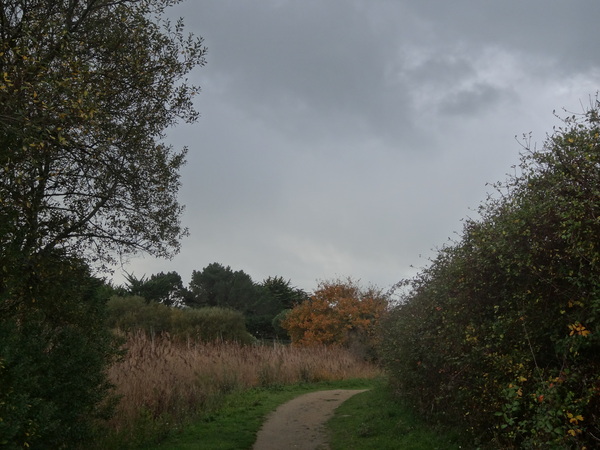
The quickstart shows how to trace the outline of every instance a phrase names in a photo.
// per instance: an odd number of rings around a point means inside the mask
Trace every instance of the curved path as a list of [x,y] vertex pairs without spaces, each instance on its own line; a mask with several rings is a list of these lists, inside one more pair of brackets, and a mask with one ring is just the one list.
[[327,439],[324,425],[333,415],[335,409],[344,401],[354,395],[366,390],[348,390],[340,389],[336,390],[318,391],[302,395],[280,406],[268,416],[266,421],[258,432],[257,439],[252,450],[286,450],[290,449],[309,450],[328,450]]

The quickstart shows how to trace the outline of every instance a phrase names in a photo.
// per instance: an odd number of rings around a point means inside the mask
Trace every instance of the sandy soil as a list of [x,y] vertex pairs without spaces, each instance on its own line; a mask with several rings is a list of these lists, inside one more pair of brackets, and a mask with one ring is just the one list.
[[310,450],[327,450],[328,448],[324,424],[332,417],[335,409],[344,401],[352,396],[366,390],[329,390],[314,392],[302,395],[280,406],[268,416],[266,421],[258,432],[257,439],[252,450],[285,450],[289,449]]

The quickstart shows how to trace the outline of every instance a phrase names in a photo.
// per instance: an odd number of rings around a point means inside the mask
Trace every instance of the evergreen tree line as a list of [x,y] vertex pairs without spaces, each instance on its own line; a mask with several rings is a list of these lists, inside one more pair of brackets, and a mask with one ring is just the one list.
[[[247,331],[257,339],[288,339],[287,333],[278,325],[288,311],[308,298],[306,292],[291,285],[291,281],[279,276],[269,277],[261,282],[254,282],[250,275],[241,270],[236,271],[217,262],[210,264],[200,271],[193,271],[188,287],[184,286],[181,276],[175,271],[138,278],[131,274],[126,277],[126,285],[114,289],[114,294],[122,299],[113,298],[109,304],[114,306],[113,311],[120,311],[115,305],[129,302],[132,306],[142,298],[148,303],[159,304],[166,307],[173,307],[199,309],[214,308],[236,311],[242,315]],[[154,326],[154,330],[168,331],[165,320],[162,326]],[[163,311],[167,314],[166,309],[155,307],[153,311]],[[128,328],[131,328],[131,314]],[[140,327],[149,327],[140,323]],[[120,326],[125,326],[122,320]]]

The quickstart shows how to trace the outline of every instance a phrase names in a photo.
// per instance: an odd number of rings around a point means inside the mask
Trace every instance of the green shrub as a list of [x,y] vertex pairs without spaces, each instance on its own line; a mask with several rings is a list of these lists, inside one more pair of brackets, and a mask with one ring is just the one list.
[[490,200],[480,208],[480,220],[467,220],[460,241],[441,250],[430,266],[408,283],[409,292],[403,302],[392,311],[384,323],[382,352],[398,391],[430,418],[461,427],[472,434],[473,440],[506,448],[592,448],[600,435],[600,221],[600,130],[597,104],[584,117],[568,117],[565,126],[548,139],[542,151],[530,150],[523,155],[520,174],[499,187],[504,196]]
[[289,313],[290,313],[291,309],[285,309],[277,314],[272,320],[271,324],[273,329],[275,333],[275,337],[280,340],[286,341],[290,341],[289,335],[285,329],[281,326],[283,322],[286,318]]
[[168,333],[176,340],[212,341],[217,340],[251,343],[256,340],[247,332],[243,314],[228,308],[213,307],[195,308],[173,308],[157,302],[147,302],[144,298],[137,296],[122,297],[114,296],[108,301],[109,323],[111,327],[126,332],[143,331],[148,337]]
[[171,320],[172,308],[160,303],[154,302],[147,302],[144,298],[137,296],[122,297],[114,296],[110,298],[107,306],[109,313],[109,322],[112,327],[127,332],[142,330],[149,336],[160,334],[171,331]]
[[4,308],[0,317],[0,443],[7,448],[54,448],[73,447],[90,437],[96,420],[110,412],[105,408],[109,385],[104,373],[116,354],[115,342],[105,323],[105,299],[98,294],[102,285],[100,281],[91,277],[86,266],[74,260],[68,260],[55,255],[49,258],[42,258],[16,272],[17,277],[7,276],[1,293]]
[[171,332],[173,337],[177,339],[189,339],[201,341],[212,341],[216,340],[231,341],[235,341],[249,344],[255,340],[246,330],[245,320],[242,313],[226,308],[212,307],[204,307],[206,308],[190,309],[172,310],[171,323]]

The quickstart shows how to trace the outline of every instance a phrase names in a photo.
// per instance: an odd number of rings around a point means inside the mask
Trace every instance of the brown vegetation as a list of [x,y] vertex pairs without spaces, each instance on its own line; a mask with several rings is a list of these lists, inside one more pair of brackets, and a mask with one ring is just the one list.
[[246,346],[229,342],[201,343],[189,342],[185,344],[177,343],[168,337],[151,339],[142,333],[128,335],[125,345],[127,352],[122,360],[110,367],[109,376],[115,387],[115,393],[121,398],[111,424],[115,430],[132,428],[142,415],[152,419],[167,418],[178,421],[191,413],[209,410],[220,402],[224,394],[240,389],[307,382],[375,377],[379,372],[374,366],[353,356],[349,351],[338,348],[319,347],[310,349],[285,346],[280,344]]

